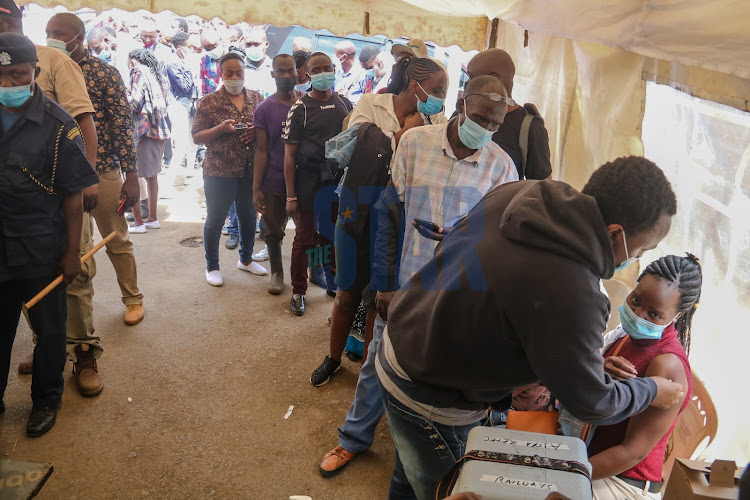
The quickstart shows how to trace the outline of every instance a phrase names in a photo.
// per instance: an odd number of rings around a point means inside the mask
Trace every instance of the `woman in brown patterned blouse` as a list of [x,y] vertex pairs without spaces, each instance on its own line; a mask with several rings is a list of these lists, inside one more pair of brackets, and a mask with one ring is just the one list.
[[255,237],[256,213],[252,197],[252,177],[255,146],[255,133],[252,123],[255,110],[262,100],[262,96],[257,92],[244,88],[244,56],[238,52],[229,52],[220,59],[220,67],[223,85],[219,90],[202,98],[198,104],[192,130],[194,143],[208,146],[203,165],[204,175],[204,188],[208,213],[204,227],[204,240],[206,260],[206,278],[209,285],[220,286],[224,283],[219,270],[219,253],[218,248],[223,224],[230,206],[234,201],[239,221],[240,239],[238,269],[258,275],[267,275],[266,269],[252,260],[253,248]]

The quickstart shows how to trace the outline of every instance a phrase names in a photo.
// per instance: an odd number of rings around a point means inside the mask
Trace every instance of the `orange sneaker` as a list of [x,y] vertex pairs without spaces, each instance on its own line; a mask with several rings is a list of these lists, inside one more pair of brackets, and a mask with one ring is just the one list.
[[324,458],[319,467],[320,472],[323,477],[332,477],[340,473],[344,468],[355,456],[357,455],[346,450],[340,446],[338,446],[327,453]]

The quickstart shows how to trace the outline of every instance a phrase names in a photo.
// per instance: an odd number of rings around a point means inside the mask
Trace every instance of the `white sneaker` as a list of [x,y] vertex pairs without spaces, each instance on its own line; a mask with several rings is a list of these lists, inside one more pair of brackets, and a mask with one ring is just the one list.
[[259,276],[264,276],[268,274],[268,271],[262,266],[256,262],[252,262],[248,265],[244,265],[240,259],[237,264],[237,268],[241,270],[246,271]]
[[267,261],[269,260],[268,249],[265,245],[264,249],[257,253],[252,255],[252,257],[253,261],[258,262]]
[[205,274],[207,283],[210,285],[218,287],[223,285],[223,279],[219,270],[210,271],[210,272],[206,270]]
[[143,225],[130,225],[128,228],[128,232],[132,234],[137,234],[146,233],[147,229],[145,224],[141,224]]
[[144,226],[148,229],[158,229],[160,228],[160,224],[158,220],[154,221],[146,222],[144,222]]

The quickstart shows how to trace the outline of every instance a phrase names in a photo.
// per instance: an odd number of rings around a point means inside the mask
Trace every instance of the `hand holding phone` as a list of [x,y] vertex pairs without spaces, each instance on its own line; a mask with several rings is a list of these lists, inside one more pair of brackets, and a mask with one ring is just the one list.
[[430,239],[435,240],[441,240],[443,236],[443,228],[437,224],[433,222],[429,221],[423,219],[415,218],[413,223],[419,233],[423,236]]
[[235,130],[243,130],[248,128],[248,125],[245,123],[233,123],[232,126],[233,126]]
[[127,209],[126,208],[127,198],[123,198],[120,203],[116,210],[116,212],[119,216],[123,216],[125,213]]

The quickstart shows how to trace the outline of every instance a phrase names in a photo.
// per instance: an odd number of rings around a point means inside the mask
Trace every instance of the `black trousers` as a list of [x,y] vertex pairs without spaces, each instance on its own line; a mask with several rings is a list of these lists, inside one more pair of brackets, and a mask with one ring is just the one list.
[[[59,285],[29,311],[29,319],[37,337],[37,343],[34,350],[31,391],[32,401],[35,406],[52,406],[62,397],[64,381],[63,372],[66,360],[66,326],[67,312],[65,287]],[[10,368],[11,352],[24,302],[28,301],[54,279],[54,275],[45,277],[18,280],[0,281],[0,348],[0,399],[4,396]]]

